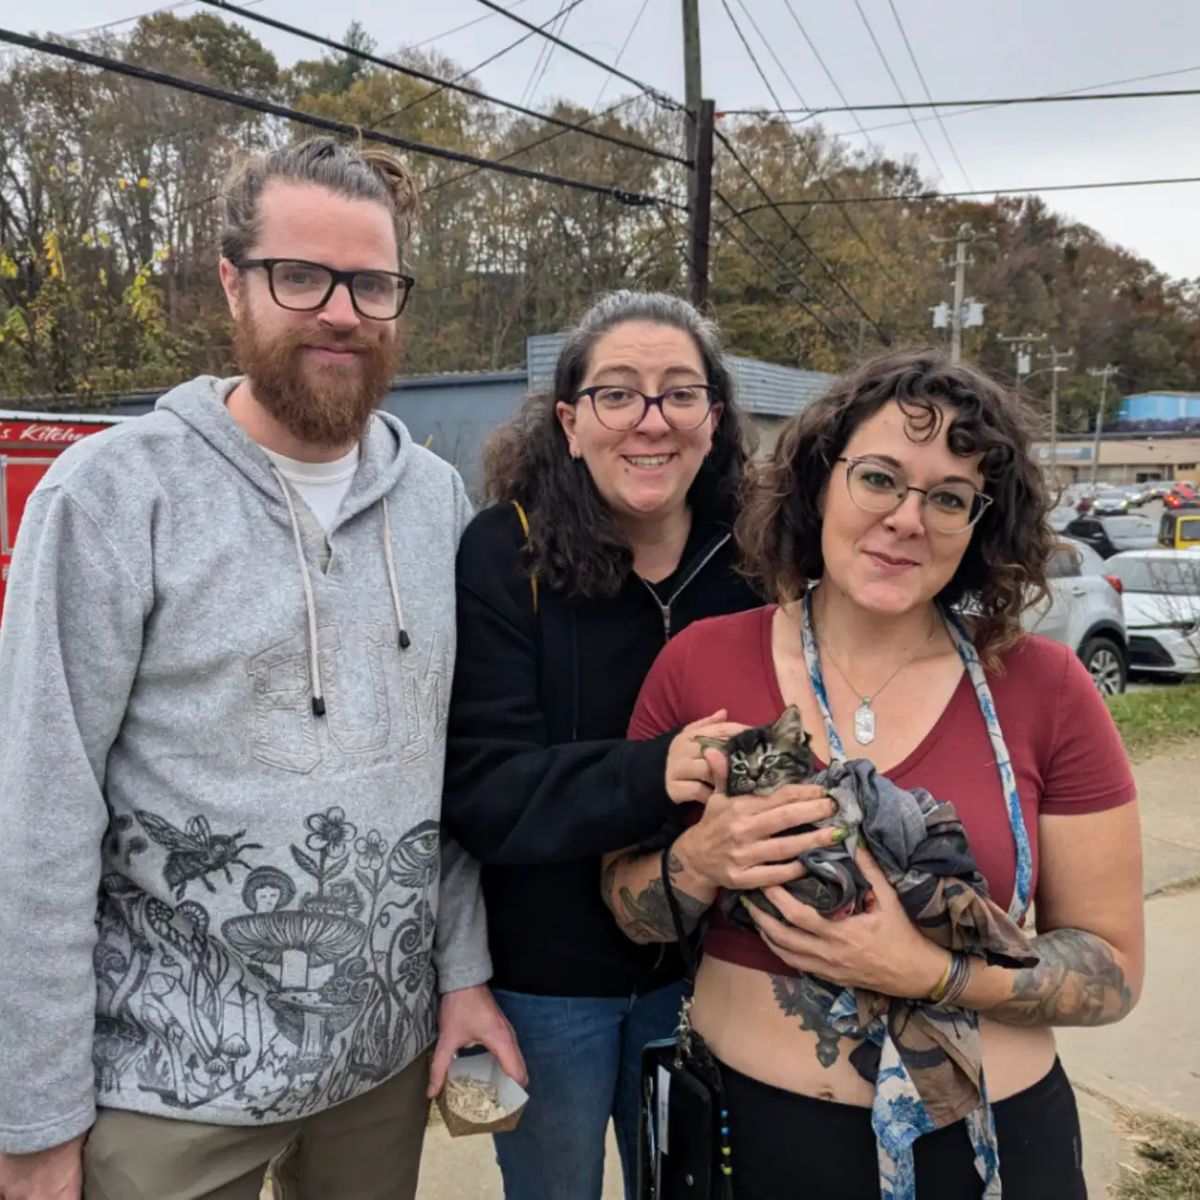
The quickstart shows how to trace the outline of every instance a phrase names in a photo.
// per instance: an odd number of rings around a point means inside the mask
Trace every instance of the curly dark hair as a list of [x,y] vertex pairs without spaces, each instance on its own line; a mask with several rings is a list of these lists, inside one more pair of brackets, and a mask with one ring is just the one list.
[[936,600],[965,609],[972,621],[979,655],[989,670],[999,669],[1001,654],[1018,640],[1021,612],[1047,595],[1046,565],[1054,540],[1046,519],[1050,504],[1048,490],[1030,452],[1034,427],[1030,412],[1020,398],[974,367],[950,361],[942,351],[928,347],[894,350],[865,361],[785,425],[771,456],[763,465],[738,520],[737,533],[748,571],[780,602],[796,599],[823,574],[821,498],[836,462],[856,428],[886,404],[895,400],[907,416],[906,433],[917,444],[937,438],[948,419],[947,440],[952,453],[964,456],[980,454],[985,493],[993,500],[973,530],[961,564]]
[[722,411],[710,451],[689,490],[688,501],[697,519],[734,523],[749,452],[749,427],[738,406],[717,327],[686,301],[670,295],[622,290],[603,295],[583,316],[560,349],[551,391],[528,395],[517,414],[489,437],[482,455],[486,497],[496,503],[518,502],[526,509],[532,526],[527,565],[545,584],[575,599],[615,596],[632,570],[633,552],[610,507],[601,496],[585,463],[570,457],[566,437],[555,411],[557,402],[575,403],[595,342],[612,328],[627,322],[645,322],[677,328],[693,338]]

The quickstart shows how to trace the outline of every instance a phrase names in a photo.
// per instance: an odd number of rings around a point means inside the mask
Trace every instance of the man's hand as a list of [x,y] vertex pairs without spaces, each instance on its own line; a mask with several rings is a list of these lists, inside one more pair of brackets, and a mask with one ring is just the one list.
[[[439,1035],[431,1064],[428,1097],[434,1098],[443,1088],[450,1063],[457,1051],[467,1046],[481,1044],[494,1054],[504,1072],[523,1086],[528,1082],[528,1075],[513,1029],[496,1003],[488,987],[480,985],[446,993],[442,998],[439,1017]],[[8,1200],[7,1193],[0,1193],[0,1200]]]
[[19,1155],[0,1154],[0,1200],[80,1200],[82,1192],[82,1147],[86,1135],[81,1135],[71,1141],[42,1151]]

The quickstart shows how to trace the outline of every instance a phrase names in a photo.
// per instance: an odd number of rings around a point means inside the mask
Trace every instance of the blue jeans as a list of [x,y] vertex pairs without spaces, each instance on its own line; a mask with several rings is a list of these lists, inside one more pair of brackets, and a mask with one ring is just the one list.
[[507,1200],[601,1200],[606,1130],[611,1116],[623,1167],[626,1200],[635,1200],[638,1145],[638,1118],[641,1056],[645,1043],[672,1035],[677,1023],[683,991],[681,982],[637,998],[595,998],[549,997],[495,989],[495,999],[514,1028],[528,1068],[530,1099],[516,1130],[493,1137]]

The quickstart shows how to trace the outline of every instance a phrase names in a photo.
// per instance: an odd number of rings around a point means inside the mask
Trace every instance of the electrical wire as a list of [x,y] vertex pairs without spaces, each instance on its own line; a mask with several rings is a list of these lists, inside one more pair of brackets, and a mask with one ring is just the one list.
[[[932,96],[897,8],[894,0],[887,1],[927,100],[932,103]],[[951,154],[969,189],[974,186],[959,156],[939,111],[935,107],[933,111]]]
[[[469,68],[461,72],[447,83],[456,84],[472,76],[484,67],[496,61],[527,41],[534,35],[530,33],[518,38]],[[436,96],[446,89],[444,84],[434,88],[386,115],[376,123],[376,127],[397,116],[402,114]],[[551,17],[543,24],[550,25],[563,14],[580,4],[583,0],[570,0]]]
[[[498,14],[488,13],[456,26],[437,35],[409,45],[405,48],[411,50],[420,49],[466,29],[494,18]],[[526,0],[515,0],[509,7],[514,8],[528,1]]]
[[[736,245],[763,271],[773,277],[778,285],[786,289],[790,300],[813,319],[824,331],[834,345],[847,341],[846,336],[835,331],[807,302],[792,294],[792,290],[796,285],[783,278],[766,263],[742,240],[734,233],[728,222],[717,222],[716,227],[723,237],[727,237]],[[754,226],[748,226],[752,231]]]
[[[902,88],[878,39],[859,0],[854,0],[854,4],[885,69],[895,88],[903,107],[909,107]],[[946,176],[922,128],[914,120],[912,124],[918,135],[938,175],[944,180]]]
[[[619,65],[649,5],[649,0],[643,0],[642,4],[625,39],[613,61],[614,66]],[[604,94],[611,82],[612,76],[606,75],[603,83],[591,107],[593,111],[597,109]]]
[[[826,114],[874,111],[956,108],[961,111],[941,114],[945,116],[956,116],[968,111],[1017,105],[1179,97],[1200,95],[1200,89],[1169,89],[1080,94],[1082,88],[1076,91],[1028,96],[944,100],[920,102],[882,103],[817,107],[813,108],[739,109],[722,109],[722,115],[750,115],[759,117],[804,113],[804,119]],[[877,129],[898,127],[910,123],[906,120],[889,125],[873,127]],[[1165,74],[1189,73],[1200,69],[1193,67]],[[923,120],[937,120],[936,115]]]
[[685,107],[672,97],[645,83],[573,45],[551,34],[543,27],[539,27],[505,9],[493,0],[477,0],[477,2],[538,34],[578,57],[621,79],[644,92],[661,105],[674,111],[683,111]]
[[[770,41],[763,33],[754,19],[745,0],[736,0],[757,35],[786,81],[802,105],[806,103],[795,82],[776,53]],[[726,4],[726,11],[729,11]]]
[[[823,58],[794,9],[791,0],[783,0],[784,5],[826,76],[844,105],[848,106],[848,102],[837,80]],[[847,110],[852,112],[852,116],[858,125],[860,132],[867,136],[867,132],[863,127],[861,120],[853,110]],[[870,140],[868,135],[868,144]]]
[[180,91],[190,93],[331,132],[389,145],[414,153],[473,165],[484,169],[610,197],[633,206],[663,205],[684,209],[684,205],[669,198],[628,191],[615,186],[593,183],[497,162],[471,154],[359,127],[350,123],[319,116],[286,106],[142,67],[67,45],[52,42],[0,28],[0,41]]
[[1171,177],[1076,183],[1040,186],[937,192],[931,191],[893,195],[877,195],[841,197],[837,201],[821,199],[773,200],[769,203],[750,206],[737,211],[743,214],[789,207],[822,206],[830,204],[864,204],[934,202],[948,199],[981,196],[1003,196],[1055,192],[1189,184],[1200,183],[1200,176],[1192,177]]
[[[758,75],[777,104],[778,98],[771,83],[736,19],[727,0],[722,0],[723,7]],[[861,231],[845,209],[839,209],[842,219],[886,278],[894,284],[898,282],[870,245]],[[836,204],[838,194],[824,174],[819,163],[803,139],[798,136],[797,144],[821,186]],[[716,137],[725,147],[769,204],[772,198],[761,183],[753,174],[724,133],[717,130]],[[809,251],[832,279],[832,272],[808,245],[795,227],[779,212],[780,218],[791,232]],[[853,302],[882,337],[886,338],[879,326],[861,307],[857,299],[851,297]]]
[[[209,6],[234,14],[383,68],[436,85],[442,89],[449,89],[570,131],[581,132],[598,140],[613,143],[683,165],[688,165],[688,160],[664,150],[642,146],[524,106],[486,94],[474,88],[452,81],[448,81],[416,68],[401,64],[367,51],[322,36],[260,13],[253,13],[229,0],[200,0]],[[384,123],[385,117],[375,124]]]

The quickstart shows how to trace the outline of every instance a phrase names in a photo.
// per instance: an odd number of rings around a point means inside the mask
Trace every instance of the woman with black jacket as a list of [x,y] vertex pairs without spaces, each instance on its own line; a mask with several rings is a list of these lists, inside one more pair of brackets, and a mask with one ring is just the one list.
[[482,863],[497,999],[516,1031],[529,1071],[531,1100],[516,1131],[495,1137],[507,1200],[599,1200],[606,1126],[613,1118],[629,1197],[635,1184],[639,1061],[645,1042],[671,1034],[678,1016],[683,970],[675,948],[636,946],[618,929],[597,888],[601,854],[654,837],[676,812],[672,799],[702,799],[711,783],[694,734],[732,731],[722,712],[648,742],[625,741],[627,725],[643,680],[664,642],[696,619],[753,608],[762,602],[737,573],[730,530],[746,460],[746,436],[715,327],[686,302],[663,294],[616,292],[598,301],[563,345],[551,393],[529,397],[517,417],[492,436],[485,458],[488,497],[497,503],[479,513],[464,534],[458,559],[458,651],[451,711],[443,817],[447,830]]

